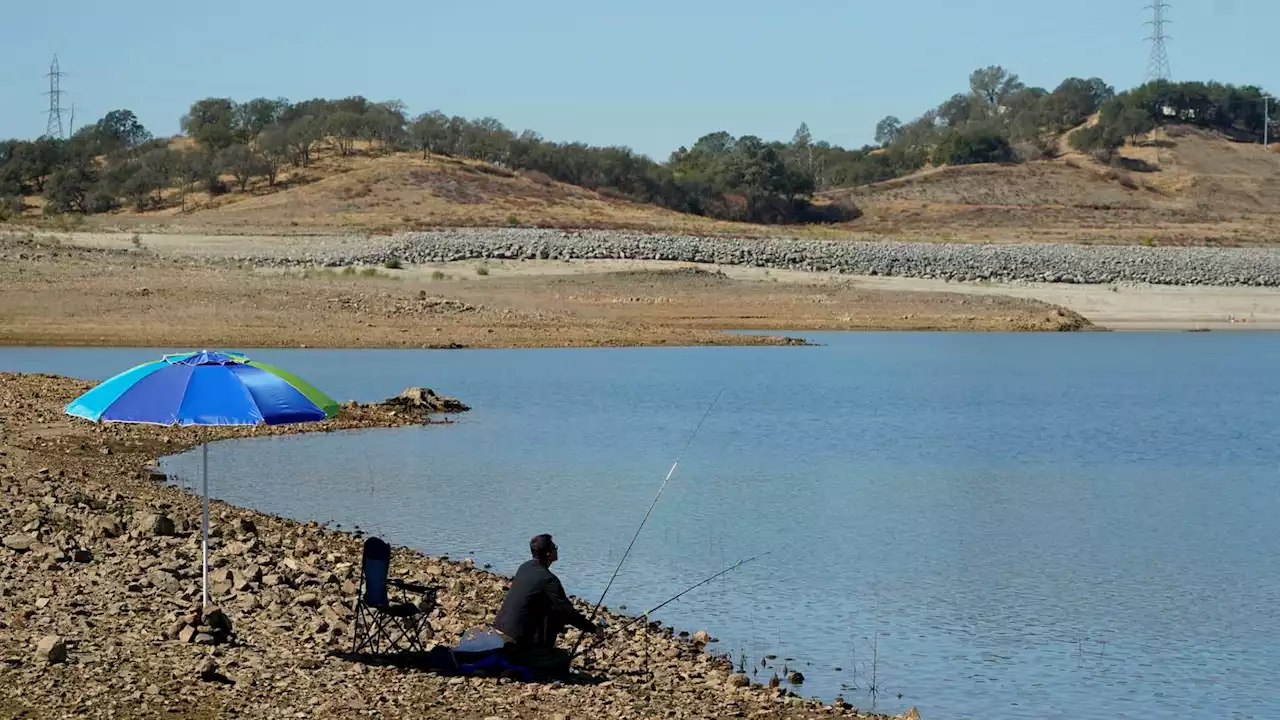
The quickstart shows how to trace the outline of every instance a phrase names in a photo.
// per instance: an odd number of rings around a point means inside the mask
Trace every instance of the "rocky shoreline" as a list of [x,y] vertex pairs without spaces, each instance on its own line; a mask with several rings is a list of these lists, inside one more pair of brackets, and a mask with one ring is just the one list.
[[1166,285],[1253,286],[1280,287],[1280,249],[1259,248],[1163,247],[1086,245],[862,242],[768,238],[716,238],[592,230],[574,231],[510,228],[502,229],[459,229],[409,233],[369,239],[362,243],[319,244],[305,251],[294,247],[267,248],[233,259],[268,266],[311,266],[380,265],[397,260],[408,264],[480,259],[613,259],[658,260],[958,281],[1019,281],[1090,284],[1135,283]]
[[[840,703],[833,707],[734,675],[731,662],[707,652],[701,636],[685,637],[657,624],[617,634],[589,658],[597,683],[534,685],[482,677],[453,677],[343,658],[359,569],[360,537],[311,523],[299,523],[214,501],[211,505],[213,591],[219,612],[193,613],[199,597],[199,499],[155,475],[155,458],[183,451],[206,440],[432,422],[427,412],[454,404],[422,391],[401,402],[368,406],[348,404],[334,420],[300,426],[263,428],[167,428],[93,424],[65,417],[61,407],[92,384],[48,375],[0,374],[0,643],[0,716],[38,718],[264,717],[565,718],[594,717],[870,717]],[[462,563],[400,549],[392,557],[394,575],[440,586],[441,611],[431,617],[436,642],[454,644],[464,628],[490,621],[500,602],[506,579]],[[620,628],[632,618],[609,613],[610,626]]]

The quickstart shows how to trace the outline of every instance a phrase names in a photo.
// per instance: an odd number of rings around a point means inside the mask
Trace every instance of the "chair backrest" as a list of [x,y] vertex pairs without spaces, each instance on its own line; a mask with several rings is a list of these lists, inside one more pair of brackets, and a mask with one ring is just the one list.
[[374,607],[384,607],[389,604],[387,583],[391,551],[390,546],[384,541],[375,537],[369,537],[364,544],[362,560],[362,571],[364,590],[364,600],[367,605]]

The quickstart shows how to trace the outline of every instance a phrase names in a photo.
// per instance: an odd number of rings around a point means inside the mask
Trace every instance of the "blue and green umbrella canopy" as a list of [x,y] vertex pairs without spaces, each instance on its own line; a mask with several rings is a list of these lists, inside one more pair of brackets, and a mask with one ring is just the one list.
[[68,414],[93,421],[142,423],[165,425],[273,425],[324,420],[337,414],[339,405],[322,392],[291,373],[232,352],[201,351],[163,356],[160,360],[139,365],[108,379],[73,401],[65,409]]

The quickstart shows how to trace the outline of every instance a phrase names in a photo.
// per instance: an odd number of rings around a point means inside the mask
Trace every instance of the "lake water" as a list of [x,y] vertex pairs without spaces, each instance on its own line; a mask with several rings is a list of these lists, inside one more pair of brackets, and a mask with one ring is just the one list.
[[[300,373],[338,399],[379,400],[411,385],[425,385],[475,406],[453,426],[257,439],[210,448],[213,495],[272,513],[360,527],[398,543],[511,571],[525,558],[531,534],[553,532],[563,556],[556,568],[570,592],[595,601],[682,445],[717,391],[723,394],[685,455],[609,596],[608,604],[643,611],[744,556],[773,553],[691,593],[655,616],[685,629],[708,628],[724,650],[756,664],[768,653],[806,674],[802,693],[872,705],[868,686],[875,675],[875,708],[892,713],[917,704],[926,718],[1280,718],[1280,553],[1280,412],[1280,334],[820,334],[821,347],[426,351],[257,351],[251,355]],[[157,356],[158,350],[0,349],[0,368],[101,378]],[[166,462],[169,469],[195,476],[197,456],[193,452]]]

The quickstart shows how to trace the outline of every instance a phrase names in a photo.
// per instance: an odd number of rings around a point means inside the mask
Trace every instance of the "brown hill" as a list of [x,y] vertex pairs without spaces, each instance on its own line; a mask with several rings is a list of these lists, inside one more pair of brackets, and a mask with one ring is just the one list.
[[364,151],[344,157],[321,152],[307,168],[283,171],[276,186],[259,179],[250,183],[246,192],[232,191],[212,198],[206,193],[190,193],[183,206],[176,191],[167,191],[165,208],[140,212],[125,209],[103,219],[111,224],[162,224],[184,229],[284,232],[329,232],[342,229],[383,233],[424,227],[534,225],[543,227],[628,228],[711,233],[754,232],[753,226],[719,221],[641,204],[554,180],[538,172],[517,172],[476,161],[440,156],[425,158],[416,153],[374,154]]
[[927,239],[1104,242],[1259,244],[1280,241],[1280,153],[1187,126],[1174,126],[1158,130],[1140,143],[1123,148],[1113,163],[1107,165],[1080,153],[1066,152],[1056,159],[1013,165],[983,165],[931,168],[906,177],[862,187],[829,192],[825,196],[857,203],[867,215],[848,227],[863,232]]
[[[410,153],[379,155],[364,146],[348,157],[321,150],[305,170],[285,169],[274,187],[257,178],[246,189],[217,196],[191,192],[182,203],[175,189],[166,191],[164,208],[140,213],[127,210],[92,218],[92,223],[130,227],[161,226],[178,231],[284,233],[356,231],[383,233],[424,227],[534,225],[543,227],[616,228],[723,235],[775,234],[856,239],[998,242],[1047,241],[1099,243],[1268,245],[1280,241],[1280,147],[1264,148],[1186,126],[1170,126],[1122,150],[1111,165],[1069,149],[1069,132],[1059,139],[1060,157],[1014,165],[980,165],[932,168],[892,181],[822,193],[819,199],[858,205],[866,214],[858,220],[838,225],[773,227],[718,221],[671,211],[554,181],[539,173],[516,172],[475,161]],[[28,216],[39,214],[39,201],[28,198]],[[171,147],[190,145],[188,138],[174,137]]]

